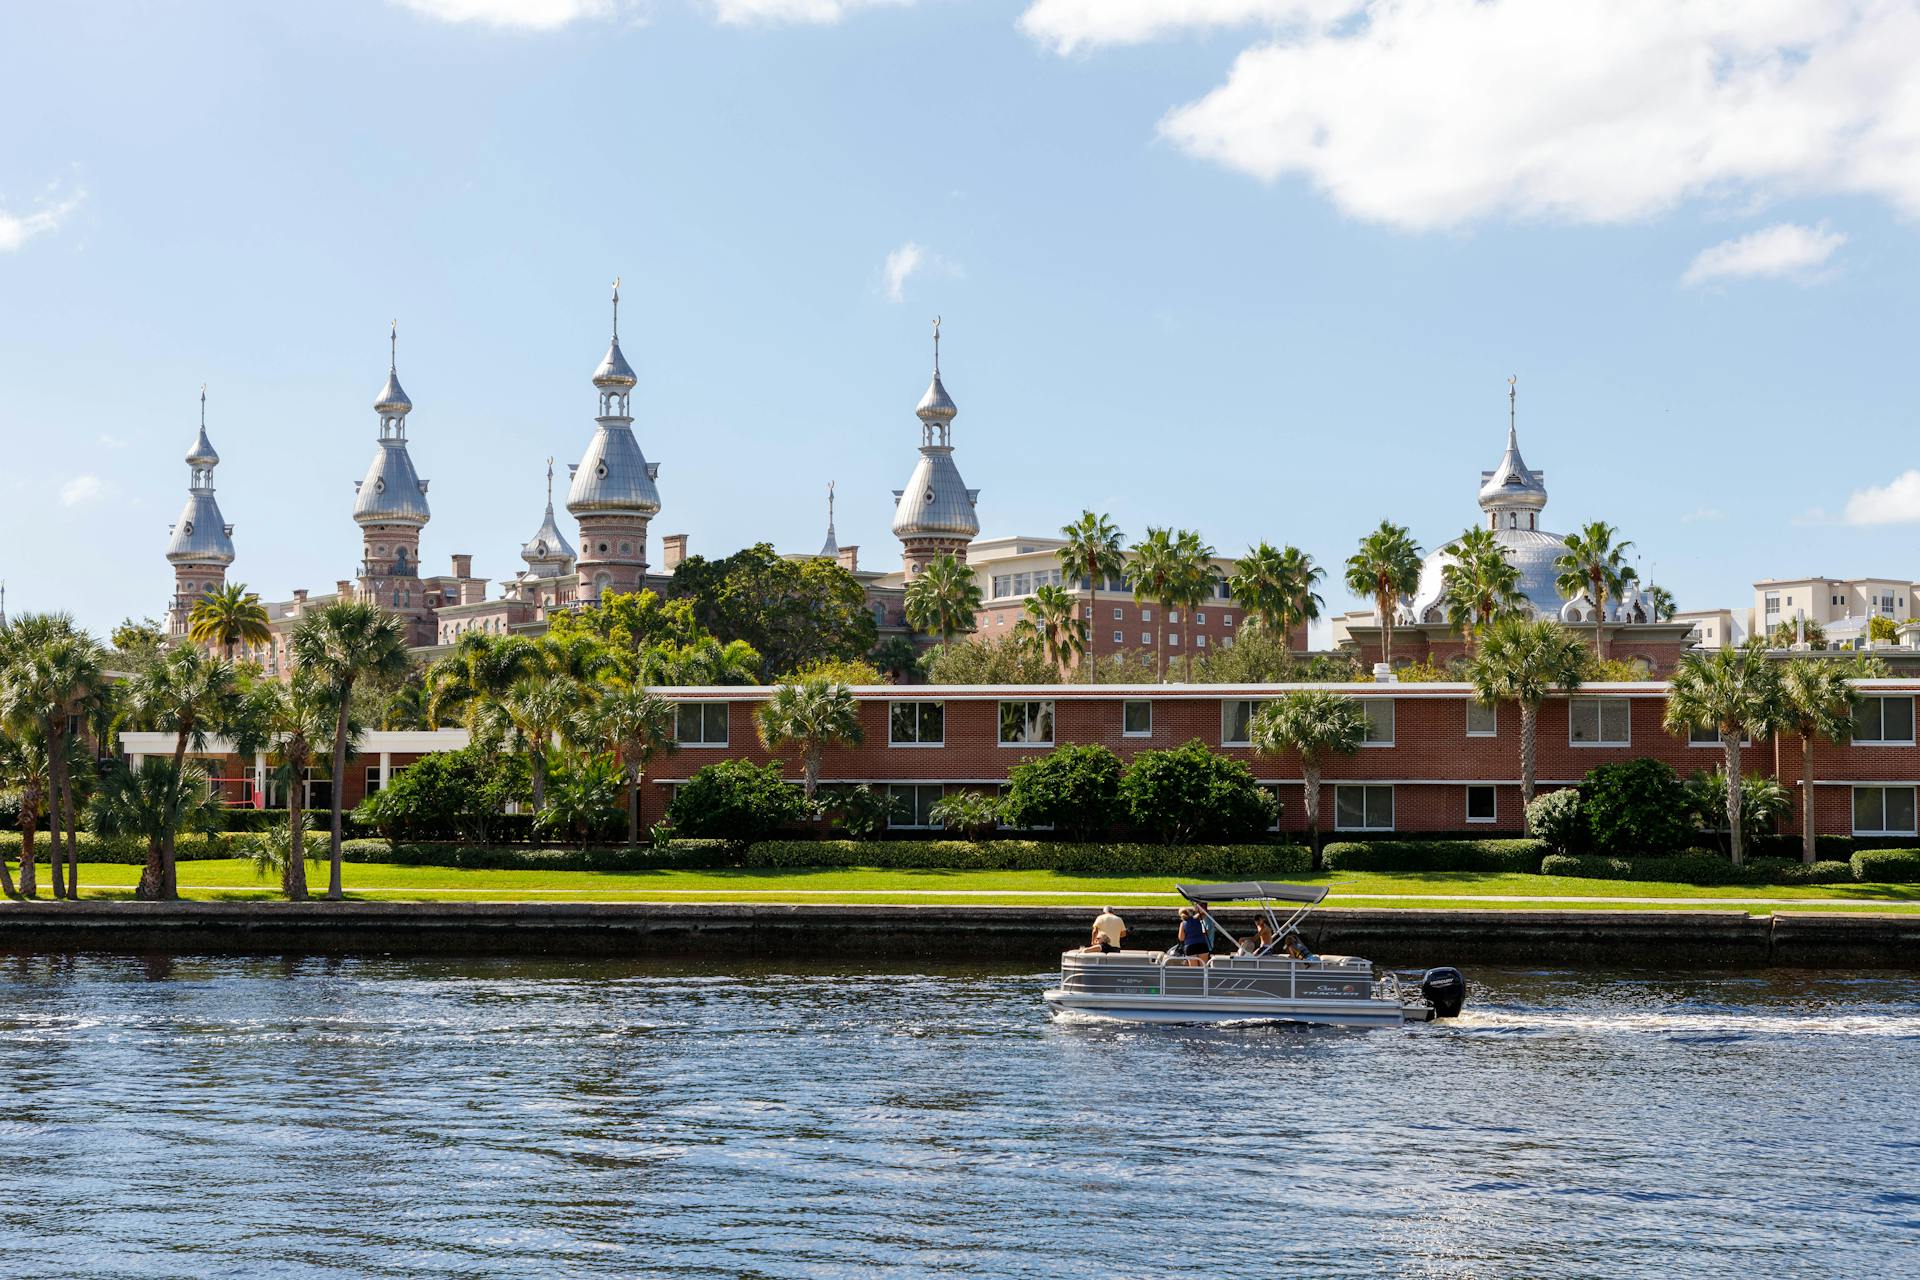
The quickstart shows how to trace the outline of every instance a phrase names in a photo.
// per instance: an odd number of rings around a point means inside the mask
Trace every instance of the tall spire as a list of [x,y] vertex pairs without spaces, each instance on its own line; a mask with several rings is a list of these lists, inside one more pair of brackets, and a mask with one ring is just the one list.
[[836,558],[839,552],[834,517],[835,491],[835,482],[829,481],[827,493],[829,518],[825,542],[819,554],[823,558]]
[[1543,473],[1529,469],[1521,455],[1517,441],[1517,374],[1509,377],[1509,431],[1504,453],[1494,469],[1482,473],[1478,502],[1483,511],[1489,513],[1491,528],[1532,529],[1537,528],[1537,515],[1548,502]]
[[1517,374],[1509,377],[1509,407],[1510,413],[1508,447],[1517,450],[1517,428],[1516,424],[1517,406]]
[[940,374],[939,353],[941,318],[936,315],[932,324],[933,354],[933,374],[928,388],[914,411],[923,423],[923,447],[951,445],[950,431],[951,423],[957,413],[957,407],[944,387]]
[[620,278],[616,277],[612,291],[612,335],[608,349],[593,374],[592,381],[599,392],[601,417],[627,416],[631,390],[637,384],[637,377],[619,347],[618,320]]
[[384,439],[389,437],[405,439],[405,418],[413,406],[397,379],[397,319],[390,322],[390,360],[389,375],[376,398],[374,407],[381,419],[380,437]]
[[619,292],[622,277],[616,276],[612,290],[612,341],[618,343],[618,326]]

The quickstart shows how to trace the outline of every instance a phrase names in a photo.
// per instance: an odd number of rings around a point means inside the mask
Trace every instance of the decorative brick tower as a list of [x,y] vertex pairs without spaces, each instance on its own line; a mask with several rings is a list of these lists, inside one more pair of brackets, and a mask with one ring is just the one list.
[[656,485],[657,465],[647,462],[633,433],[628,399],[637,379],[618,343],[618,279],[613,290],[613,334],[608,350],[591,378],[599,397],[598,427],[580,462],[572,466],[567,508],[580,524],[578,600],[591,603],[606,592],[632,593],[641,589],[647,568],[646,541],[650,519],[661,509]]
[[215,497],[213,473],[220,460],[207,435],[205,420],[206,392],[201,388],[201,421],[196,441],[185,459],[190,469],[188,497],[180,516],[172,527],[166,557],[174,568],[175,588],[168,614],[168,632],[175,637],[186,636],[188,617],[196,601],[224,586],[227,569],[235,559],[231,525],[226,524]]
[[896,511],[891,528],[902,543],[905,572],[908,582],[919,575],[928,563],[943,555],[954,555],[964,562],[969,544],[980,533],[976,507],[979,491],[966,487],[954,463],[950,432],[957,408],[941,381],[939,362],[940,319],[933,321],[934,368],[931,383],[915,410],[922,424],[921,456],[904,489],[895,491]]
[[428,483],[418,477],[408,451],[405,422],[413,406],[397,379],[397,323],[390,333],[390,371],[374,405],[380,419],[377,449],[364,479],[357,483],[353,519],[362,528],[363,554],[357,581],[358,596],[406,619],[411,645],[433,642],[432,620],[419,574],[420,540],[431,513],[426,498]]

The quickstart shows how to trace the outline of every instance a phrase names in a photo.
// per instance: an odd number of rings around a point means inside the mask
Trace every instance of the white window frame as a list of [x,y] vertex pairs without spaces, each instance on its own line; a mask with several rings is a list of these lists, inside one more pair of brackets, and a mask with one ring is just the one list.
[[[1615,749],[1631,746],[1631,703],[1628,699],[1587,696],[1569,698],[1568,739],[1569,747],[1577,749]],[[1596,732],[1603,735],[1606,729],[1607,707],[1611,704],[1618,707],[1625,718],[1626,733],[1624,738],[1618,739],[1600,737],[1593,741],[1577,741],[1574,735],[1574,708],[1583,703],[1591,703],[1595,705]]]
[[[1464,790],[1464,821],[1470,824],[1496,824],[1498,820],[1498,788],[1495,784],[1481,783],[1468,783]],[[1493,810],[1490,815],[1483,817],[1475,817],[1472,813],[1472,794],[1478,790],[1483,790],[1493,795]]]
[[[1128,738],[1145,738],[1153,736],[1153,701],[1146,699],[1123,699],[1122,736]],[[1146,708],[1147,726],[1143,730],[1126,728],[1128,711],[1136,707]]]
[[[1004,700],[999,703],[999,746],[1014,748],[1049,747],[1054,745],[1057,734],[1056,708],[1054,700]],[[1033,732],[1039,717],[1044,715],[1049,732],[1045,738],[1027,737],[1011,740],[1006,737],[1008,708],[1026,708],[1022,714],[1027,734]]]
[[[1860,705],[1870,701],[1878,703],[1882,735],[1885,728],[1885,702],[1897,700],[1906,702],[1909,707],[1909,726],[1914,724],[1914,700],[1911,695],[1881,694],[1860,695],[1854,699],[1856,712]],[[1853,746],[1911,746],[1916,743],[1911,729],[1908,736],[1902,739],[1853,737],[1849,740]]]
[[1221,719],[1220,736],[1221,746],[1250,746],[1250,738],[1235,739],[1228,737],[1229,716],[1233,714],[1230,709],[1244,704],[1247,708],[1246,720],[1249,734],[1251,723],[1265,704],[1265,700],[1255,699],[1223,699],[1220,708]]
[[[1908,786],[1895,786],[1883,784],[1854,785],[1850,791],[1850,825],[1852,833],[1857,836],[1912,836],[1920,833],[1912,823],[1904,829],[1890,829],[1886,826],[1885,809],[1885,793],[1893,791],[1905,791],[1914,805],[1916,815],[1920,817],[1920,796],[1915,795],[1915,788]],[[1864,828],[1859,825],[1859,800],[1862,792],[1880,792],[1881,824],[1879,828]]]
[[1120,630],[1114,630],[1112,634],[1112,642],[1117,646],[1124,645],[1124,632]]
[[[1359,698],[1367,720],[1367,735],[1361,745],[1365,748],[1389,748],[1393,746],[1397,720],[1395,700],[1391,698],[1371,698]],[[1385,738],[1372,737],[1376,728],[1375,709],[1384,706],[1387,725]]]
[[[888,702],[888,747],[913,748],[941,747],[945,745],[944,701],[932,699],[899,699]],[[912,740],[898,740],[895,735],[895,710],[902,707],[914,707],[915,736]],[[940,708],[940,736],[938,740],[929,740],[917,736],[921,731],[922,709],[929,706]]]
[[[675,740],[677,746],[686,749],[723,749],[730,746],[730,702],[681,701],[675,703]],[[700,738],[695,740],[682,737],[681,709],[698,708],[701,716]],[[708,710],[718,708],[722,735],[721,741],[708,740],[710,715]]]
[[[1719,749],[1722,745],[1717,727],[1705,727],[1693,725],[1689,727],[1686,745],[1691,748]],[[1740,744],[1743,748],[1752,746],[1751,738],[1743,737]],[[1704,738],[1695,738],[1697,731],[1711,735]]]
[[[1484,704],[1473,698],[1467,698],[1465,702],[1465,737],[1498,737],[1498,706]],[[1476,712],[1482,712],[1492,719],[1492,728],[1474,728],[1474,717]]]
[[[1397,801],[1393,784],[1371,783],[1342,783],[1334,785],[1334,830],[1339,831],[1370,832],[1390,832],[1395,830],[1394,820],[1397,815]],[[1356,826],[1342,824],[1340,817],[1340,796],[1343,791],[1362,791],[1361,804],[1363,821],[1372,817],[1366,793],[1384,791],[1388,796],[1387,804],[1390,811],[1387,826],[1369,824]]]

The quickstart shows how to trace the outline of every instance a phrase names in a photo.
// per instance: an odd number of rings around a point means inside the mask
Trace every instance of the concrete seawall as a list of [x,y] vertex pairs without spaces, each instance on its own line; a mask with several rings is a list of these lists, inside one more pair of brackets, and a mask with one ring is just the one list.
[[[763,959],[959,960],[1052,965],[1064,948],[1084,942],[1092,912],[1083,907],[441,903],[187,903],[13,904],[0,909],[0,950],[286,954],[625,955],[709,959],[730,954]],[[1388,966],[1605,964],[1623,968],[1920,968],[1920,914],[1812,913],[1755,917],[1739,911],[1543,911],[1323,909],[1310,916],[1305,931],[1316,950],[1363,955]],[[1174,911],[1155,907],[1125,911],[1138,945],[1160,946],[1174,937]],[[1250,915],[1228,911],[1227,925],[1250,930]]]

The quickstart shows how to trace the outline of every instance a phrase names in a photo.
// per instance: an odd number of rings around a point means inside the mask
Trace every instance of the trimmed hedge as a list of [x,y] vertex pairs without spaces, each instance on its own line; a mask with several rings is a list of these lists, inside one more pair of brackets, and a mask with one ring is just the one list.
[[630,851],[625,846],[596,848],[533,848],[424,843],[390,844],[383,840],[359,840],[343,842],[343,861],[493,870],[602,871],[704,869],[727,865],[731,860],[726,842],[680,839],[663,851],[644,845]]
[[1853,853],[1850,866],[1854,877],[1858,881],[1911,883],[1920,881],[1920,849],[1872,849]]
[[[175,847],[176,862],[243,857],[250,854],[255,837],[245,833],[204,835],[188,833],[177,836]],[[79,837],[79,858],[81,862],[140,865],[145,863],[145,840],[105,840],[83,830]],[[0,831],[0,857],[17,862],[21,847],[21,834],[16,831]],[[36,862],[44,866],[50,851],[45,830],[36,833],[35,846]]]
[[1464,871],[1538,873],[1548,848],[1543,839],[1511,839],[1336,842],[1323,847],[1324,865],[1331,870],[1366,871]]
[[885,869],[969,870],[1051,870],[1075,874],[1162,875],[1217,879],[1257,878],[1307,873],[1311,862],[1307,849],[1296,845],[1205,845],[1173,846],[1133,843],[1075,843],[1010,840],[979,842],[945,840],[860,842],[840,840],[801,841],[765,841],[748,847],[742,864],[749,867],[774,868],[863,867]]
[[[1595,855],[1576,856],[1552,855],[1543,860],[1541,871],[1547,875],[1644,882],[1657,881],[1709,886],[1834,884],[1852,882],[1859,879],[1890,879],[1896,877],[1860,874],[1859,859],[1866,855],[1856,854],[1854,864],[1826,860],[1807,865],[1795,860],[1758,857],[1737,868],[1724,856],[1706,851],[1692,851],[1675,857],[1618,858]],[[1920,879],[1920,851],[1907,851],[1915,858],[1913,879]]]

